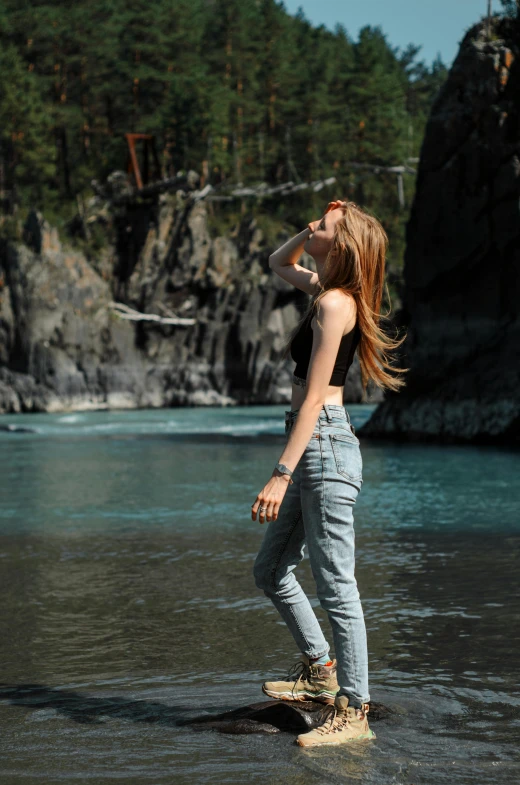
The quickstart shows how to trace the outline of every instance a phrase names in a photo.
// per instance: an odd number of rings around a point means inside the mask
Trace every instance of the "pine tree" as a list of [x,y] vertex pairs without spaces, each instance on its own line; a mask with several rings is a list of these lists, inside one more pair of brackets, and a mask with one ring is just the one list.
[[[103,180],[113,169],[124,167],[127,153],[126,132],[153,133],[165,176],[192,167],[214,182],[303,182],[336,174],[336,193],[373,206],[388,224],[389,233],[401,238],[404,216],[397,194],[395,174],[378,174],[349,166],[350,161],[388,166],[418,157],[429,107],[447,71],[439,59],[430,67],[416,60],[420,49],[412,44],[402,52],[390,46],[380,28],[364,27],[356,42],[340,24],[333,31],[312,25],[301,9],[292,17],[279,0],[122,0],[8,0],[4,0],[0,12],[0,45],[6,78],[0,92],[4,184],[8,178],[20,201],[62,204],[65,211],[75,204],[76,193],[88,192],[91,179]],[[323,193],[268,203],[281,216],[314,216],[323,203]],[[414,185],[411,177],[405,181],[405,203],[410,203]]]

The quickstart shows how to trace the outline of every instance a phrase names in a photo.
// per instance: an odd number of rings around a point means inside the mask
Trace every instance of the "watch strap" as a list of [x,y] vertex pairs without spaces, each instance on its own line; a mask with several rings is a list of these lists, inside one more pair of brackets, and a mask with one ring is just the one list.
[[293,476],[293,471],[283,464],[279,462],[278,461],[275,468],[282,474],[287,474],[289,477],[291,485],[292,483],[293,485],[292,474]]

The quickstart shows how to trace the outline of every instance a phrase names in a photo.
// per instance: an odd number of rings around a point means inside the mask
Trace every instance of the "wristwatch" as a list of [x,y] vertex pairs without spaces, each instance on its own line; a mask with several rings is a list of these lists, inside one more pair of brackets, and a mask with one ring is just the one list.
[[289,477],[289,481],[292,485],[293,484],[293,480],[291,478],[293,474],[293,471],[283,464],[279,462],[278,462],[275,467],[281,474],[287,474]]

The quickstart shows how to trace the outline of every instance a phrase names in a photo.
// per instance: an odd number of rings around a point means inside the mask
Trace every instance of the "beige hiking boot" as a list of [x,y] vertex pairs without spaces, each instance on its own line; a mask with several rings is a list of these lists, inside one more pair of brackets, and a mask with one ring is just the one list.
[[332,665],[326,665],[310,664],[306,656],[302,654],[302,657],[291,670],[287,677],[288,681],[266,682],[262,685],[263,692],[270,697],[290,701],[301,701],[312,700],[333,705],[336,694],[339,690],[336,673],[336,659],[332,660]]
[[349,701],[346,696],[336,696],[335,702],[323,724],[314,730],[299,735],[296,740],[298,745],[305,747],[328,744],[333,745],[360,740],[376,738],[375,734],[369,727],[367,717],[369,709],[369,704],[363,704],[363,710],[348,705]]

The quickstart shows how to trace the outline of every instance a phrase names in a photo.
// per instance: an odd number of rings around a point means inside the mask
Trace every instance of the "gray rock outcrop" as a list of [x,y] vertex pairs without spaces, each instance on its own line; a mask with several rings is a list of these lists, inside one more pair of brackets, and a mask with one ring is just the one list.
[[[132,206],[116,211],[108,231],[112,243],[89,259],[83,252],[63,246],[56,231],[36,212],[28,217],[21,242],[3,241],[0,246],[0,412],[85,410],[90,409],[274,403],[289,403],[293,361],[280,359],[282,344],[308,299],[268,269],[269,249],[255,219],[248,219],[227,236],[212,236],[208,227],[207,204],[200,200],[187,209],[186,194],[164,194],[153,204]],[[180,317],[186,323],[176,324],[126,320],[114,311],[115,300],[142,314]],[[359,374],[353,367],[345,392],[346,400],[361,400]],[[112,220],[103,207],[103,221]]]
[[421,151],[415,198],[407,228],[402,321],[409,328],[401,362],[410,367],[406,386],[398,393],[388,393],[369,421],[359,431],[360,435],[435,441],[518,443],[520,434],[520,33],[518,20],[494,18],[489,40],[484,22],[476,25],[466,34],[450,73],[433,106]]

